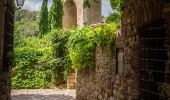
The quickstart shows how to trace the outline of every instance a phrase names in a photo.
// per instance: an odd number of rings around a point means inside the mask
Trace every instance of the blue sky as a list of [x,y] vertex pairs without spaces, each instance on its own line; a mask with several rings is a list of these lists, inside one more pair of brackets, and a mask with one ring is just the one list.
[[[42,1],[43,0],[25,0],[25,5],[24,3],[23,9],[24,9],[32,11],[39,11],[41,7]],[[111,8],[109,0],[102,0],[102,15],[104,16],[108,16],[109,14],[113,12],[112,8]],[[52,4],[52,0],[49,0],[49,1],[48,5],[49,9]]]

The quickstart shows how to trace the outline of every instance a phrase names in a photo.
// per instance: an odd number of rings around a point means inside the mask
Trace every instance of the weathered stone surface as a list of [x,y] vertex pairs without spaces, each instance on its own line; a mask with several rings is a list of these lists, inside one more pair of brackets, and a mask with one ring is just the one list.
[[[64,24],[63,28],[70,28],[76,26],[81,27],[79,28],[83,27],[83,22],[84,24],[83,18],[83,14],[84,16],[83,11],[83,0],[63,0],[64,7],[65,13],[63,21],[63,26]],[[73,6],[71,5],[76,4]]]
[[67,78],[67,88],[70,89],[75,89],[76,81],[76,73],[74,71],[70,73]]
[[63,0],[64,8],[63,24],[63,28],[66,29],[74,27],[78,26],[77,27],[81,28],[85,25],[83,24],[87,24],[89,25],[99,23],[101,20],[101,8],[102,10],[101,0],[98,1],[100,2],[93,1],[95,0],[90,0],[91,7],[89,8],[84,9],[83,0]]
[[[167,32],[166,30],[167,34],[166,37],[169,38],[170,38],[170,3],[165,3],[167,4],[164,4],[163,14],[166,20],[167,26],[166,25],[167,30]],[[168,74],[166,76],[165,74],[165,79],[167,84],[165,84],[165,86],[166,90],[165,90],[168,96],[170,96],[170,75]],[[168,60],[170,59],[170,40],[169,39],[165,41],[165,45],[168,49],[167,53],[168,57]],[[170,73],[170,61],[168,61],[166,61],[165,72],[168,73]]]
[[[100,48],[97,48],[96,53],[96,67],[95,71],[91,71],[91,72],[88,77],[82,74],[84,73],[80,72],[79,71],[78,76],[79,76],[77,82],[80,84],[77,84],[77,100],[107,100],[111,99],[118,100],[139,100],[139,96],[140,94],[138,90],[140,88],[139,85],[139,73],[140,63],[138,59],[138,58],[140,54],[139,50],[140,42],[140,38],[138,34],[140,27],[157,20],[158,19],[162,18],[163,12],[162,4],[162,0],[127,0],[127,2],[123,11],[123,14],[121,24],[121,33],[118,40],[117,41],[117,48],[123,48],[124,50],[124,73],[120,74],[115,73],[116,69],[115,64],[115,59],[111,60],[110,62],[110,58],[107,54],[108,51],[106,51]],[[164,11],[166,12],[166,17],[164,16],[165,17],[169,27],[170,19],[169,7],[170,7],[168,3],[165,7]],[[166,64],[166,72],[168,73],[170,72],[169,67],[170,63],[168,61]],[[167,84],[166,91],[168,91],[169,94],[169,84]],[[170,44],[169,39],[166,44],[169,49],[169,45]],[[169,28],[167,28],[168,33],[167,37],[169,38],[170,34],[169,33]],[[91,81],[94,85],[90,87],[89,84]],[[166,81],[170,81],[169,77],[166,77]],[[94,80],[90,80],[89,76],[94,78]],[[114,62],[111,67],[109,67],[111,62]],[[95,76],[91,75],[95,74]],[[110,92],[111,89],[111,94]],[[94,91],[92,92],[89,91]],[[87,93],[89,92],[90,94]]]
[[10,96],[11,98],[10,93],[10,75],[9,71],[4,71],[3,68],[3,62],[2,64],[3,58],[3,47],[4,31],[4,20],[5,16],[4,13],[5,9],[4,4],[6,1],[7,0],[1,0],[0,3],[0,100],[10,100]]
[[96,66],[95,70],[91,69],[84,70],[82,71],[78,71],[77,76],[77,83],[76,88],[77,96],[77,100],[109,100],[113,95],[112,91],[113,89],[113,80],[114,76],[112,76],[114,71],[115,61],[114,57],[112,55],[108,54],[108,49],[99,47],[97,47],[96,50]]
[[[120,96],[114,97],[117,100],[121,100],[123,95],[124,96],[124,100],[139,100],[139,96],[140,94],[138,90],[140,88],[139,85],[139,73],[140,63],[138,59],[139,56],[141,52],[138,50],[140,45],[140,37],[138,37],[138,34],[142,34],[140,32],[140,28],[159,19],[166,18],[168,28],[170,26],[169,23],[170,14],[168,14],[170,5],[161,0],[156,0],[158,1],[152,0],[127,0],[127,2],[123,11],[123,14],[121,24],[121,38],[122,36],[125,40],[124,50],[125,60],[125,72],[122,77],[119,78],[119,81],[121,78],[123,84],[119,85],[122,82],[114,82],[116,83],[116,89],[112,92],[114,92],[114,94],[118,94],[122,96]],[[166,4],[165,8],[163,11],[163,3]],[[166,13],[166,15],[162,12],[165,11]],[[122,94],[122,89],[125,92],[123,93]],[[168,31],[169,29],[170,28],[165,29]],[[121,88],[117,89],[119,86]],[[167,67],[165,68],[168,68],[168,64]],[[169,36],[166,37],[169,38]]]
[[11,94],[10,96],[11,91],[11,87],[9,86],[11,86],[10,77],[10,73],[6,72],[1,72],[0,74],[1,78],[0,85],[0,100],[10,100],[11,98]]
[[4,25],[2,24],[4,24],[3,20],[4,16],[3,9],[3,1],[1,0],[0,3],[0,20],[1,18],[0,23],[0,27],[1,25],[0,30],[0,49],[1,47],[0,52],[0,71],[2,68],[2,55],[3,53],[2,52],[3,48],[2,50],[3,46],[3,29]]

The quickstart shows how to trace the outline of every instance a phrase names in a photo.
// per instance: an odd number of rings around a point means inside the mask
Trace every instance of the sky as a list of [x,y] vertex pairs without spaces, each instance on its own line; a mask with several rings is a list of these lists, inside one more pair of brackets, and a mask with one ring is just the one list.
[[[39,11],[41,7],[42,3],[42,0],[25,0],[25,2],[23,8],[24,9],[32,11]],[[107,16],[111,13],[113,12],[112,8],[111,8],[109,0],[102,0],[102,16]],[[49,8],[50,8],[52,4],[52,0],[49,0],[48,7]]]

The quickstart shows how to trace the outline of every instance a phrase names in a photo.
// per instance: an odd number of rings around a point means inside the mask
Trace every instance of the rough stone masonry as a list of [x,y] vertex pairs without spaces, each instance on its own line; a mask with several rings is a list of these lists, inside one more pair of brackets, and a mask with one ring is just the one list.
[[77,73],[77,77],[76,92],[76,96],[77,100],[109,100],[109,98],[113,96],[113,89],[114,75],[114,71],[113,66],[115,65],[115,61],[114,56],[113,56],[107,52],[109,52],[109,49],[105,48],[97,47],[96,50],[96,68],[94,69],[78,70]]
[[[165,39],[166,37],[165,45],[167,49],[168,60],[166,61],[165,62],[165,69],[164,73],[165,75],[165,79],[163,84],[164,88],[163,92],[164,96],[170,96],[170,84],[169,86],[170,80],[169,76],[170,78],[169,71],[170,73],[169,56],[169,38],[169,34],[170,4],[169,0],[133,0],[127,0],[127,1],[124,7],[123,12],[121,23],[121,33],[118,39],[116,48],[119,49],[123,49],[124,53],[124,64],[123,73],[116,73],[119,72],[116,64],[118,60],[116,56],[116,55],[109,56],[107,50],[105,49],[99,48],[101,47],[96,48],[96,68],[93,70],[88,70],[78,71],[77,76],[77,100],[138,100],[141,98],[140,96],[141,91],[138,90],[142,87],[140,87],[139,82],[141,81],[139,76],[140,74],[139,72],[141,67],[141,63],[140,63],[138,58],[141,53],[140,51],[139,53],[139,48],[141,45],[140,39],[139,35],[141,27],[145,26],[150,23],[154,22],[160,19],[164,19],[165,21],[165,25],[164,27],[166,31],[166,34]],[[154,95],[151,93],[145,92],[145,96],[150,94]],[[160,96],[159,95],[160,98],[157,98],[159,100],[162,97]],[[157,89],[161,88],[159,87],[159,85]],[[145,85],[147,84],[142,84]]]
[[4,21],[5,17],[5,13],[6,7],[4,5],[6,4],[7,0],[1,0],[0,3],[0,100],[10,100],[11,96],[10,95],[10,75],[9,71],[5,71],[3,67],[6,67],[4,66],[3,65],[3,54],[4,50],[3,52],[4,46],[3,48],[4,44],[4,27],[5,19]]

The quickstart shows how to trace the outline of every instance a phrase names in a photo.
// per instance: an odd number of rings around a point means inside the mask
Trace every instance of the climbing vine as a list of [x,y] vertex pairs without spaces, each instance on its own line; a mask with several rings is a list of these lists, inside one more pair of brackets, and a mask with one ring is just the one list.
[[[48,34],[43,35],[41,38],[34,36],[27,37],[23,38],[18,34],[17,36],[15,33],[16,39],[21,38],[23,39],[20,41],[16,41],[15,43],[16,47],[14,49],[14,60],[13,60],[16,65],[14,69],[13,67],[12,74],[12,88],[18,89],[23,88],[49,88],[53,86],[57,86],[66,82],[66,79],[70,71],[77,69],[94,68],[95,68],[95,50],[97,46],[110,49],[110,51],[115,50],[111,47],[113,47],[115,42],[116,36],[115,32],[117,31],[116,24],[104,24],[106,25],[102,25],[91,28],[89,27],[85,27],[81,29],[64,30],[58,29],[53,30]],[[16,27],[16,32],[18,32],[17,29]]]
[[87,67],[91,67],[94,66],[94,54],[95,46],[93,37],[93,33],[91,29],[90,31],[90,28],[86,27],[81,30],[77,30],[73,31],[73,34],[69,37],[68,46],[69,56],[71,60],[72,66],[73,69],[77,69],[75,68],[82,69]]
[[71,66],[70,60],[68,56],[68,54],[67,43],[70,36],[71,32],[70,30],[65,30],[55,29],[57,30],[53,30],[51,33],[52,35],[53,51],[53,55],[58,61],[58,65],[55,70],[56,70],[56,74],[58,75],[55,76],[57,80],[61,82],[66,80],[68,74],[71,69],[70,65]]
[[110,50],[114,50],[112,48],[114,45],[116,37],[116,35],[115,33],[117,29],[116,24],[110,24],[106,25],[101,25],[93,28],[87,27],[81,28],[83,29],[65,30],[56,30],[52,32],[56,35],[54,36],[53,37],[53,46],[55,51],[55,56],[62,61],[59,65],[63,65],[60,67],[64,68],[61,70],[61,73],[65,73],[65,75],[68,75],[69,71],[75,69],[94,68],[95,66],[95,52],[96,46],[99,46],[109,48]]
[[86,27],[81,30],[74,31],[74,35],[73,33],[69,38],[68,46],[69,56],[72,63],[72,68],[76,69],[93,68],[95,67],[95,52],[96,46],[105,47],[111,49],[112,49],[113,46],[115,42],[116,36],[115,31],[116,33],[116,25],[114,24],[110,24],[108,25],[104,25],[98,26],[92,29],[87,27]]

